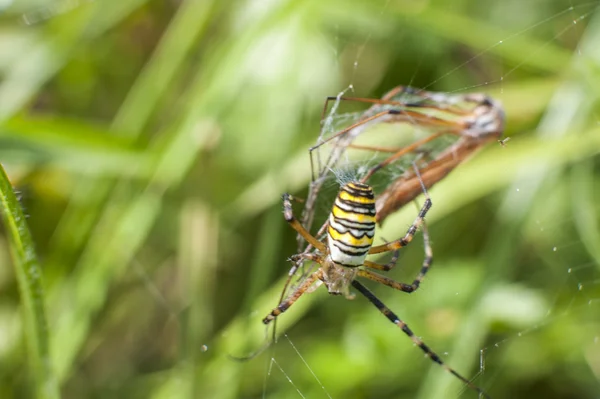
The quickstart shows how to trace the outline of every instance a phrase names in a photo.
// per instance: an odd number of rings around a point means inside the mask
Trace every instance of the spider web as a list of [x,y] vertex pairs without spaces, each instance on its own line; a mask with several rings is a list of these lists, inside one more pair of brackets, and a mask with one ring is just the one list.
[[[555,89],[535,135],[528,143],[518,143],[519,136],[504,149],[489,151],[489,162],[502,169],[501,152],[523,151],[522,163],[506,169],[506,184],[489,211],[494,222],[480,244],[486,257],[476,264],[464,265],[458,260],[439,259],[417,295],[407,298],[383,288],[375,292],[413,328],[448,364],[472,378],[493,397],[515,397],[515,390],[499,384],[507,378],[523,383],[522,397],[571,397],[568,392],[577,392],[576,397],[591,397],[600,390],[600,366],[599,325],[600,281],[598,244],[598,212],[591,183],[596,167],[593,159],[581,160],[571,167],[563,167],[576,159],[539,156],[554,146],[549,141],[575,135],[573,126],[584,130],[588,119],[600,124],[594,105],[595,97],[581,87],[581,76],[567,78]],[[414,393],[402,393],[403,379],[422,379],[421,375],[399,364],[414,361],[422,354],[408,340],[373,309],[364,309],[365,315],[357,315],[353,309],[361,299],[348,304],[337,301],[332,306],[351,319],[352,325],[369,325],[377,323],[384,332],[374,337],[372,329],[356,327],[341,334],[338,351],[304,344],[305,334],[322,334],[322,331],[303,331],[301,325],[284,335],[267,358],[261,397],[348,397],[343,388],[353,386],[352,382],[342,383],[335,373],[320,366],[320,357],[339,356],[348,361],[357,361],[357,368],[371,363],[364,358],[382,356],[385,363],[400,368],[401,372],[386,371],[382,378],[398,379],[398,390],[376,397],[415,397]],[[499,40],[424,86],[430,90],[454,74],[473,67],[508,43],[518,43],[524,36],[553,27],[554,34],[523,59],[508,67],[500,66],[495,78],[453,89],[449,92],[468,92],[491,89],[494,97],[510,106],[509,86],[512,78],[526,69],[529,60],[541,55],[550,44],[564,39],[579,25],[592,18],[596,3],[577,5],[570,5]],[[477,394],[459,385],[439,367],[424,359],[417,367],[427,371],[418,394],[418,398],[473,397]],[[436,307],[419,305],[444,287],[446,281],[458,282],[461,275],[478,275],[471,284],[485,287],[457,286],[455,296],[469,298],[477,303],[457,320],[457,315],[438,297]],[[456,198],[443,198],[444,188],[438,197],[433,189],[434,208],[429,219],[434,240],[436,227],[452,228],[454,218],[449,211],[469,212],[469,197],[449,206],[442,203]],[[576,53],[567,73],[582,73],[582,59],[597,58],[591,44],[596,29],[591,22],[585,37],[579,37]],[[368,34],[363,43],[357,46],[348,85],[338,93],[338,97],[359,90],[358,77],[372,40]],[[407,206],[395,219],[379,236],[398,237],[416,212]],[[325,129],[355,120],[357,113],[342,111],[338,100],[326,115]],[[406,269],[418,256],[420,250],[413,248],[401,263],[403,271],[391,275],[401,281],[410,280],[414,274]],[[554,363],[564,372],[551,386],[539,386]],[[485,154],[464,173],[473,175],[475,182],[484,177],[476,170],[486,164]],[[344,168],[351,170],[362,167],[359,161],[345,159]],[[384,353],[376,347],[383,342],[391,353]],[[332,196],[339,186],[332,182],[328,188]],[[352,397],[374,397],[367,390]],[[389,0],[382,8],[382,14],[391,6]],[[441,216],[435,216],[438,205],[442,207]],[[445,344],[434,341],[446,336]],[[522,7],[531,7],[540,2],[531,2]],[[455,197],[460,190],[449,190]],[[556,362],[557,357],[565,358],[565,362]],[[465,233],[471,228],[463,226],[461,230]]]
[[[374,73],[371,58],[376,54],[377,40],[364,28],[357,43],[337,33],[334,51],[342,69],[349,69],[338,94],[360,96],[379,85],[385,90],[399,84],[452,93],[487,91],[507,106],[509,126],[514,123],[510,111],[514,99],[510,86],[513,79],[528,71],[535,59],[548,59],[546,51],[553,42],[577,49],[572,62],[557,79],[561,83],[548,92],[551,100],[532,138],[516,135],[505,148],[493,148],[457,170],[430,193],[435,204],[428,220],[433,238],[435,262],[421,289],[411,297],[376,286],[375,293],[451,366],[483,387],[493,397],[542,397],[546,398],[595,397],[600,390],[600,308],[600,290],[598,216],[593,180],[598,166],[590,156],[597,152],[588,121],[600,125],[593,89],[584,84],[597,67],[599,58],[593,46],[596,2],[564,4],[533,21],[527,19],[527,10],[544,5],[540,0],[488,6],[492,13],[506,13],[506,30],[479,52],[458,58],[456,65],[423,82],[421,77],[432,60],[422,59],[408,82],[378,82],[364,78]],[[397,397],[441,398],[476,396],[437,366],[431,363],[407,338],[361,298],[351,301],[329,297],[323,288],[302,298],[281,320],[282,337],[261,356],[245,364],[242,372],[221,385],[231,384],[230,397],[296,398]],[[402,256],[399,267],[389,275],[400,281],[412,280],[422,256],[419,239]],[[530,35],[543,37],[526,56],[506,64],[492,62],[506,46],[523,44]],[[414,218],[415,209],[407,205],[376,236],[398,238]],[[310,320],[289,329],[288,317],[302,313],[309,301],[322,303],[312,310],[330,321],[317,329],[308,327]],[[334,126],[343,126],[357,117],[340,102],[335,102],[327,115]],[[32,24],[64,12],[54,6],[23,14]],[[346,159],[340,170],[352,171],[377,161],[373,158]],[[472,74],[478,77],[454,88],[444,85],[452,76]],[[275,291],[267,304],[248,317],[256,325],[278,296]],[[381,16],[396,7],[409,7],[403,1],[389,0],[381,5]],[[473,208],[488,219],[464,222]],[[333,175],[328,187],[330,197],[337,191],[339,176]],[[404,37],[391,38],[408,58],[411,50],[402,50]],[[459,246],[466,258],[448,254],[451,246]],[[59,3],[66,10],[86,1],[64,1]],[[216,351],[209,342],[201,350],[208,353]],[[401,166],[388,177],[392,179],[406,167]],[[325,215],[330,204],[322,203],[319,208]],[[482,257],[469,256],[476,247]],[[418,21],[423,15],[417,13],[409,18]],[[165,300],[157,291],[155,298],[160,303]],[[489,186],[493,179],[499,180],[492,190]],[[235,352],[230,345],[223,352]],[[485,195],[487,200],[473,203]],[[442,234],[446,230],[457,234]]]

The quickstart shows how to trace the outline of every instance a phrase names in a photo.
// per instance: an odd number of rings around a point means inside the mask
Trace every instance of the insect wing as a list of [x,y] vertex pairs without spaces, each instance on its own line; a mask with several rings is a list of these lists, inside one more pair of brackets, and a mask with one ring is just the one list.
[[[451,94],[431,92],[404,86],[398,86],[387,93],[380,99],[368,99],[348,97],[338,97],[327,116],[323,120],[322,131],[317,144],[311,151],[311,165],[313,169],[313,176],[302,219],[305,226],[311,227],[320,208],[324,214],[329,208],[318,204],[331,204],[338,187],[348,181],[356,180],[371,185],[377,194],[377,208],[382,214],[377,216],[379,222],[422,193],[422,188],[414,173],[414,165],[421,171],[426,187],[430,187],[440,180],[471,154],[488,142],[501,136],[504,124],[504,114],[500,105],[484,94]],[[348,102],[369,107],[363,111],[344,112],[344,107]],[[303,248],[304,242],[299,239],[299,250]],[[324,225],[318,224],[322,226],[319,232],[324,232]],[[317,223],[323,218],[317,217]]]

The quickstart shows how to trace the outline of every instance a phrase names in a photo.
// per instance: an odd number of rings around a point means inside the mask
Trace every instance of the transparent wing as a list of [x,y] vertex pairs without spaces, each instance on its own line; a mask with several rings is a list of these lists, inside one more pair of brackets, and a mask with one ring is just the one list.
[[[500,104],[483,94],[451,94],[431,92],[404,86],[398,86],[379,99],[340,97],[329,99],[335,102],[323,123],[323,129],[316,145],[310,150],[313,176],[302,218],[304,225],[310,229],[322,204],[331,204],[336,192],[328,187],[338,188],[340,184],[350,180],[356,180],[372,185],[377,196],[378,223],[382,223],[386,217],[418,196],[422,190],[414,169],[418,169],[427,188],[440,180],[470,155],[486,143],[501,138],[504,125],[504,114]],[[363,111],[342,112],[346,104],[367,106]],[[299,250],[305,244],[299,239]],[[317,225],[324,226],[321,221],[317,220]]]

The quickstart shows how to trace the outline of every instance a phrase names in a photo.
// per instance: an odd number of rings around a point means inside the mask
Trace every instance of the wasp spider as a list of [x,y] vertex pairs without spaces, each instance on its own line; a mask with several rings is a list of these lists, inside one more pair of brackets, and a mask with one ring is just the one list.
[[[402,238],[382,245],[372,246],[374,237],[376,220],[375,199],[373,191],[369,185],[358,182],[350,182],[342,187],[336,199],[329,217],[327,232],[327,242],[320,241],[310,234],[294,216],[291,203],[292,197],[288,194],[283,195],[284,218],[317,251],[312,253],[303,253],[293,256],[292,261],[308,260],[318,263],[320,267],[310,275],[286,298],[263,319],[263,324],[269,324],[296,302],[304,293],[312,289],[314,285],[324,283],[330,294],[338,295],[342,294],[349,298],[354,297],[350,292],[350,285],[363,295],[385,316],[396,325],[433,361],[439,364],[447,371],[484,396],[489,397],[484,391],[444,363],[425,343],[414,334],[407,324],[382,303],[372,292],[355,278],[360,277],[375,281],[401,291],[411,293],[418,289],[432,262],[432,254],[428,238],[424,235],[426,255],[420,272],[412,284],[400,283],[374,272],[368,269],[387,271],[393,267],[398,256],[398,250],[411,242],[419,227],[424,226],[424,219],[431,206],[431,199],[426,194],[426,200],[414,222]],[[396,252],[391,263],[383,265],[365,259],[367,255],[388,252]]]

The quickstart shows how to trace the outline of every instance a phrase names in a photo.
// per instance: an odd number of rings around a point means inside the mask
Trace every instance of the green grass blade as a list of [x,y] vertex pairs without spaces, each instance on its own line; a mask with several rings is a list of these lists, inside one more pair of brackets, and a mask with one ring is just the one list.
[[12,186],[2,166],[0,166],[0,198],[2,209],[2,218],[6,229],[22,301],[25,331],[36,382],[37,398],[59,398],[58,384],[52,369],[52,361],[49,349],[49,332],[47,326],[44,305],[40,266],[37,260],[32,238],[19,202],[14,194]]
[[[175,15],[157,49],[127,96],[111,127],[116,136],[133,140],[139,138],[160,98],[160,94],[167,90],[169,85],[182,67],[185,56],[201,38],[205,22],[211,13],[212,2],[203,2],[189,1],[182,4],[180,11]],[[48,256],[50,264],[59,264],[65,254],[60,250],[68,247],[80,249],[99,216],[114,186],[113,182],[100,182],[86,178],[79,181],[77,193],[78,198],[69,205],[55,234],[51,247],[57,249]],[[124,171],[146,169],[138,167],[120,168]],[[80,232],[74,240],[72,233],[74,229]],[[122,172],[119,177],[127,177]],[[195,19],[193,24],[190,18]]]

